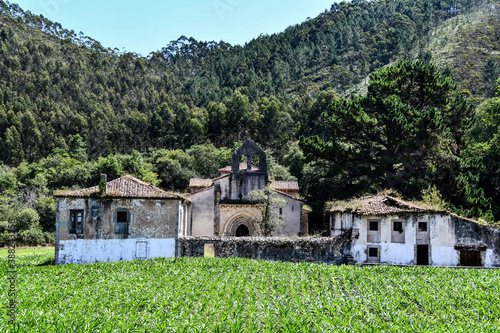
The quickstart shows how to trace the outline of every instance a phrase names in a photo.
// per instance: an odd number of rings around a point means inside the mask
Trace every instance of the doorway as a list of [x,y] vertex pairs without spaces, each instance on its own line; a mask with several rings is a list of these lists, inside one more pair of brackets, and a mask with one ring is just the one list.
[[429,245],[425,244],[427,245],[417,245],[417,265],[429,265]]
[[482,266],[481,254],[481,250],[461,250],[460,253],[460,262],[461,266]]
[[247,226],[243,224],[241,224],[241,225],[237,227],[236,232],[236,237],[246,237],[250,235],[250,232]]

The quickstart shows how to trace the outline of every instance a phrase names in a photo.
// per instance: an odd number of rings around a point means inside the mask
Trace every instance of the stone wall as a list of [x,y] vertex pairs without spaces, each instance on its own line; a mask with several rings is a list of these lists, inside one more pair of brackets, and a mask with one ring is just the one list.
[[177,256],[194,257],[199,257],[204,255],[204,248],[205,244],[213,244],[216,257],[239,257],[253,259],[282,261],[299,262],[319,262],[333,264],[340,264],[344,263],[345,255],[350,247],[351,237],[351,233],[347,232],[337,237],[324,237],[320,238],[302,237],[183,237],[178,239],[177,244]]

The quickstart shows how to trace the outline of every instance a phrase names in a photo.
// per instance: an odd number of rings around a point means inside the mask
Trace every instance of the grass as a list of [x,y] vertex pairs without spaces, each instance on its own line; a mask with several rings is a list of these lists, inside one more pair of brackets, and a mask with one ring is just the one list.
[[[17,257],[36,255],[39,255],[47,253],[48,254],[54,254],[54,247],[48,247],[44,248],[22,248],[20,249],[16,248],[15,252]],[[8,256],[8,249],[6,248],[4,249],[0,249],[0,258],[4,258]]]
[[[474,270],[425,267],[403,267],[376,266],[370,267],[344,266],[331,266],[322,264],[269,262],[244,259],[188,258],[57,266],[49,265],[54,254],[43,253],[18,257],[17,300],[17,331],[24,332],[267,332],[368,332],[372,331],[399,332],[484,332],[500,330],[500,270]],[[15,331],[8,325],[6,312],[2,311],[0,317],[0,332]],[[0,300],[3,305],[7,302],[7,282],[3,278],[0,282]],[[5,258],[0,258],[0,274],[5,277],[7,267]]]

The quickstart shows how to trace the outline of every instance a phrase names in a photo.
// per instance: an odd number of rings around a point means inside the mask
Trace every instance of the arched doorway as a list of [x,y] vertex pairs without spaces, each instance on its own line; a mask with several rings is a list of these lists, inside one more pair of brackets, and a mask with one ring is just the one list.
[[247,226],[243,224],[242,224],[238,226],[236,230],[236,237],[245,237],[250,235],[250,232]]
[[230,236],[243,237],[254,236],[255,232],[256,232],[256,228],[253,222],[248,218],[244,216],[239,216],[229,223],[229,227],[227,230],[226,236]]

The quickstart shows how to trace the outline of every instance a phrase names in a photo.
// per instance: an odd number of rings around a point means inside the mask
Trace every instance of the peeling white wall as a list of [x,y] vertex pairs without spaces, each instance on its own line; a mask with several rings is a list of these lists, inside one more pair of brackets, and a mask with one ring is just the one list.
[[[282,209],[284,225],[273,234],[273,236],[298,236],[302,232],[302,228],[301,224],[302,220],[302,209],[303,203],[299,200],[277,193],[280,198],[285,200],[286,202],[285,206]],[[279,212],[279,208],[275,210]]]
[[[417,244],[429,245],[429,265],[454,266],[460,265],[460,253],[463,248],[487,248],[481,254],[481,264],[486,267],[500,267],[500,231],[496,228],[477,224],[477,223],[457,216],[436,214],[377,216],[362,216],[344,213],[330,214],[330,228],[331,236],[336,236],[342,233],[344,228],[350,224],[352,218],[352,240],[350,253],[357,262],[363,263],[368,262],[367,247],[376,247],[380,249],[380,263],[413,265],[417,263]],[[368,241],[368,221],[379,221],[380,241]],[[404,243],[395,242],[396,238],[392,238],[394,220],[403,222],[404,236]],[[426,232],[417,232],[418,222],[428,222],[428,238],[423,236]]]
[[188,234],[188,215],[189,217],[188,210],[188,205],[185,203],[179,203],[178,208],[178,236],[187,236]]
[[[175,239],[178,235],[178,228],[186,226],[187,208],[186,203],[179,200],[163,199],[95,198],[76,198],[62,197],[57,199],[56,224],[56,239],[55,260],[56,264],[122,260],[145,259],[157,257],[170,257],[175,255]],[[80,210],[84,211],[83,232],[78,234],[70,233],[70,210]],[[116,210],[126,210],[129,214],[128,234],[115,233]]]
[[[430,253],[429,265],[443,265],[454,266],[459,264],[459,251],[455,250],[456,239],[450,219],[448,215],[426,215],[404,216],[393,215],[391,216],[355,216],[351,214],[334,214],[331,223],[331,233],[333,237],[341,232],[341,224],[348,226],[350,223],[348,215],[352,217],[353,235],[353,241],[351,247],[351,254],[357,262],[367,262],[367,248],[370,246],[380,246],[380,262],[391,264],[404,264],[411,265],[416,264],[416,238],[418,222],[427,222],[430,234],[430,238],[428,242]],[[380,242],[367,242],[368,220],[379,220]],[[403,222],[404,234],[404,243],[392,243],[392,225],[395,220]]]
[[329,216],[330,230],[330,235],[333,237],[337,236],[341,234],[346,230],[352,228],[353,224],[353,218],[354,218],[353,214],[336,213],[334,214]]
[[431,249],[431,260],[430,265],[446,266],[455,266],[459,265],[459,251],[455,250],[453,246],[433,245]]
[[498,266],[500,262],[500,257],[499,255],[495,255],[494,251],[492,249],[488,249],[484,252],[486,252],[485,257],[485,266],[487,267]]
[[106,262],[125,260],[148,259],[159,257],[175,257],[175,238],[163,239],[155,239],[145,238],[143,239],[91,239],[61,240],[59,243],[59,253],[55,263],[58,264]]
[[229,199],[229,185],[230,187],[229,181],[229,177],[224,177],[226,178],[222,178],[216,181],[219,184],[221,193],[220,192],[220,196],[221,200],[225,200]]
[[191,211],[191,236],[214,236],[214,220],[215,208],[214,187],[191,195],[192,206]]

